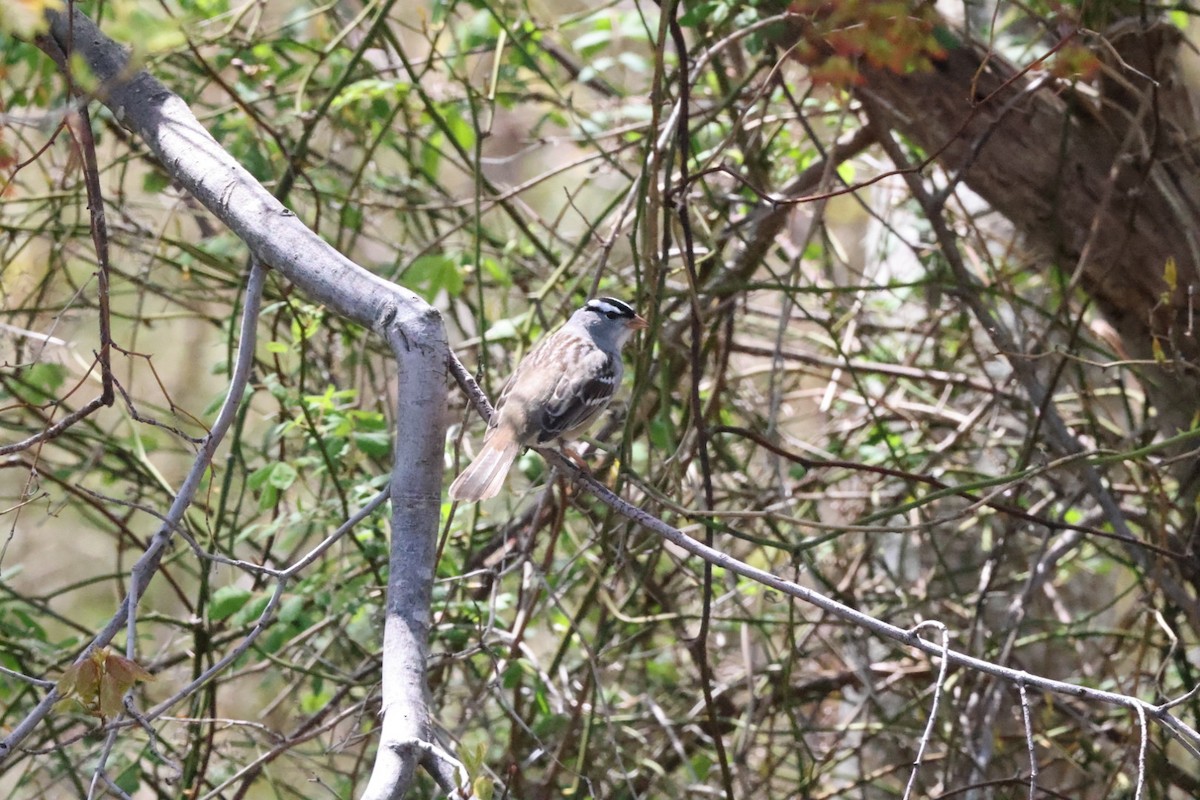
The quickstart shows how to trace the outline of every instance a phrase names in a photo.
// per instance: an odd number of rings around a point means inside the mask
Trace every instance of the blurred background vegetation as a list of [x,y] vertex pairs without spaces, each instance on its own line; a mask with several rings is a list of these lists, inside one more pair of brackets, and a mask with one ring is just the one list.
[[[953,28],[1024,66],[1052,53],[1067,26],[1101,28],[1071,4],[798,3],[808,33],[796,39],[768,1],[683,2],[678,19],[688,45],[688,153],[674,141],[681,62],[654,3],[425,2],[125,2],[79,4],[188,104],[223,146],[321,236],[367,269],[419,292],[442,311],[455,350],[492,396],[529,345],[593,293],[627,298],[654,324],[633,346],[624,393],[588,448],[591,470],[640,507],[740,558],[899,626],[940,620],[957,648],[1031,673],[1163,701],[1196,686],[1197,621],[1162,585],[1195,597],[1190,528],[1196,512],[1176,467],[1191,451],[1170,450],[1139,373],[1067,264],[1031,244],[980,196],[934,165],[922,174],[949,199],[935,221],[915,198],[858,101],[867,70],[934,70]],[[530,453],[495,502],[445,511],[434,606],[431,700],[442,740],[501,797],[901,797],[932,707],[937,662],[690,558],[560,482]],[[125,595],[129,567],[155,529],[221,400],[230,371],[248,254],[98,102],[90,105],[112,252],[113,362],[122,397],[52,439],[0,456],[0,667],[54,681]],[[361,789],[377,738],[380,628],[389,534],[380,511],[299,576],[267,632],[240,661],[149,726],[122,729],[106,766],[117,788],[135,798],[346,797]],[[251,393],[185,525],[208,551],[280,568],[293,562],[387,484],[396,373],[382,344],[270,278]],[[11,9],[0,37],[0,446],[43,430],[96,395],[97,283],[80,151],[63,128],[67,84]],[[260,577],[208,561],[179,541],[140,608],[138,660],[157,677],[135,694],[142,709],[170,696],[248,635],[272,588]],[[1016,688],[961,669],[948,676],[915,790],[918,796],[1026,797],[1031,756]],[[1140,728],[1126,711],[1047,696],[1029,696],[1038,787],[1045,797],[1133,797]],[[106,738],[81,706],[56,712],[2,767],[0,791],[14,798],[83,797]],[[1146,797],[1200,796],[1197,767],[1152,728]],[[1089,89],[1103,39],[1081,37],[1047,73],[1070,92]],[[452,391],[447,482],[479,444],[484,424]],[[0,673],[0,732],[8,732],[42,696],[30,683]],[[1080,467],[1097,470],[1138,542],[1125,540]],[[1042,424],[1052,408],[1084,448],[1067,458]],[[974,312],[979,301],[1025,351],[1004,353]],[[1013,372],[1013,357],[1032,364],[1050,392],[1039,404]],[[953,230],[970,283],[951,267],[937,237],[941,223]],[[933,154],[903,136],[894,143],[915,164]],[[1137,4],[1085,4],[1087,13],[1139,11]]]

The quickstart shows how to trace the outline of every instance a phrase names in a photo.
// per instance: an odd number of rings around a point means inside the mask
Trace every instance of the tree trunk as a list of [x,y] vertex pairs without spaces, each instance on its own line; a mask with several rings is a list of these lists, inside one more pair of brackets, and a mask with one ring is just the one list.
[[[866,70],[862,94],[882,118],[873,121],[901,132],[1010,220],[1027,243],[1048,255],[1043,264],[1057,264],[1085,292],[1115,328],[1130,359],[1141,361],[1135,368],[1157,412],[1160,433],[1166,437],[1191,428],[1200,406],[1200,349],[1195,330],[1195,291],[1200,273],[1200,161],[1195,110],[1179,77],[1180,32],[1172,26],[1126,20],[1111,28],[1098,52],[1104,64],[1097,97],[1040,74],[1021,72],[986,47],[968,41],[950,49],[932,70],[901,75],[883,70]],[[1194,497],[1197,485],[1196,459],[1188,458],[1178,466],[1183,499]]]

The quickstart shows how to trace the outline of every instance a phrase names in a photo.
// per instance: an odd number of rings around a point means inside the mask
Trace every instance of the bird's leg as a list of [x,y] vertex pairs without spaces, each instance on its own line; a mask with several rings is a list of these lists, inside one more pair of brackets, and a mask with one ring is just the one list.
[[583,456],[573,444],[564,442],[561,451],[567,458],[573,462],[586,474],[590,474],[590,470]]

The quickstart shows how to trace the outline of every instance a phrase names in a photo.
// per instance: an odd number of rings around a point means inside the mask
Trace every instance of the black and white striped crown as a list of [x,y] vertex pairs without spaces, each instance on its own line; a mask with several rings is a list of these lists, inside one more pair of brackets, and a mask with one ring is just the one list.
[[612,297],[600,297],[589,300],[583,308],[604,315],[610,319],[632,319],[637,316],[633,308],[624,302]]

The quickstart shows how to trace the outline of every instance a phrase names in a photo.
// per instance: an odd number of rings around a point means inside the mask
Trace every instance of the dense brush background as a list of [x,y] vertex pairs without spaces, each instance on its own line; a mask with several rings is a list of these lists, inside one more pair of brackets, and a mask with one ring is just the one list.
[[[1160,582],[1189,580],[1180,562],[1194,514],[1139,376],[1076,278],[960,182],[941,214],[973,279],[967,284],[948,265],[930,220],[866,125],[855,67],[791,45],[767,2],[685,2],[681,22],[690,47],[689,182],[681,187],[674,118],[681,65],[653,3],[336,2],[331,4],[173,0],[81,5],[192,108],[218,141],[313,229],[365,268],[420,292],[442,311],[456,352],[494,398],[519,356],[592,293],[631,301],[654,325],[629,347],[626,385],[586,451],[591,470],[633,503],[725,551],[899,626],[940,620],[956,648],[1021,670],[1154,700],[1178,696],[1196,684],[1196,620],[1167,600]],[[705,567],[559,481],[532,453],[520,459],[503,496],[478,507],[446,508],[434,602],[432,705],[443,740],[498,797],[901,797],[933,706],[939,663],[738,577]],[[106,108],[91,104],[111,245],[115,375],[127,396],[52,439],[0,459],[0,667],[54,681],[124,596],[128,568],[168,505],[227,386],[247,263],[245,247],[181,190]],[[132,798],[351,797],[362,787],[377,739],[380,622],[388,554],[386,517],[380,512],[300,575],[267,634],[231,668],[146,729],[123,728],[108,757],[108,774]],[[269,278],[252,394],[186,522],[199,546],[248,561],[286,567],[387,484],[396,371],[380,343]],[[67,97],[63,77],[27,36],[0,32],[0,358],[0,445],[35,434],[96,395],[97,288],[80,151],[57,125]],[[166,698],[246,636],[271,588],[250,574],[200,558],[180,539],[140,609],[138,660],[157,676],[135,693],[140,708]],[[1027,797],[1032,757],[1017,687],[957,669],[942,684],[915,796]],[[1133,797],[1140,733],[1136,717],[1121,709],[1030,692],[1027,701],[1041,797]],[[106,738],[80,707],[54,714],[0,772],[0,792],[16,799],[83,797]],[[980,7],[938,4],[947,24],[969,23],[997,54],[1024,66],[1050,51],[1060,31],[1041,2]],[[926,70],[941,50],[929,4],[811,4],[815,29],[873,31],[884,6],[909,21],[896,65],[875,58],[873,69]],[[1151,727],[1145,797],[1192,797],[1200,793],[1196,765]],[[1084,452],[1064,458],[1011,365],[1027,358]],[[484,424],[452,390],[446,483],[478,447]],[[1136,534],[1160,551],[1122,543],[1080,471],[1095,468]],[[0,673],[0,733],[11,729],[41,696],[35,687]],[[1001,353],[971,304],[986,304],[1024,352]],[[1088,88],[1088,64],[1054,75],[1066,87]],[[954,177],[932,164],[921,174],[935,190]],[[894,143],[916,164],[929,155],[901,136]],[[689,232],[672,209],[686,203]]]

